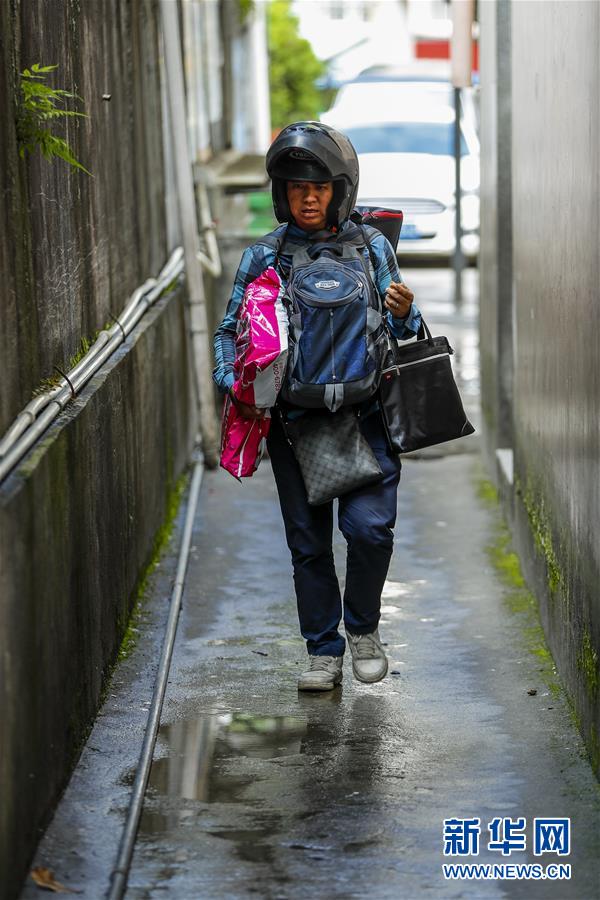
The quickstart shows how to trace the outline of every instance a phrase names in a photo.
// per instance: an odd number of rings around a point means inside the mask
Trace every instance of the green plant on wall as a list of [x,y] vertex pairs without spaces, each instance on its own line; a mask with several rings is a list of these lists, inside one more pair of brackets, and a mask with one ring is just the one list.
[[43,66],[36,62],[30,69],[25,69],[21,74],[21,93],[17,118],[17,135],[20,155],[23,159],[26,153],[32,153],[38,148],[44,157],[49,160],[59,158],[65,161],[71,166],[91,175],[89,171],[76,159],[67,141],[51,132],[49,125],[57,119],[72,117],[86,117],[85,113],[61,108],[67,99],[81,100],[78,96],[68,91],[48,86],[45,81],[49,73],[57,69],[57,65]]
[[245,23],[254,9],[254,0],[238,0],[239,3],[240,19],[243,25]]
[[279,129],[293,121],[317,118],[323,104],[322,96],[315,84],[316,80],[324,74],[326,67],[315,55],[309,42],[298,35],[298,18],[291,13],[291,0],[271,0],[267,9],[268,24],[269,74],[271,102],[271,120],[273,129]]

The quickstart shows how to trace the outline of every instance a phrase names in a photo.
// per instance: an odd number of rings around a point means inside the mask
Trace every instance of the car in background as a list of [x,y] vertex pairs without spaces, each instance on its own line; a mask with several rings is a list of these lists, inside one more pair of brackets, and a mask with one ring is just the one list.
[[[411,64],[401,65],[375,65],[365,69],[352,80],[339,85],[332,110],[340,105],[355,102],[360,95],[353,93],[358,90],[355,85],[369,83],[395,83],[405,87],[393,89],[400,98],[402,90],[408,96],[424,96],[429,100],[453,107],[454,99],[454,89],[450,79],[450,64],[448,60],[414,60]],[[462,88],[461,93],[461,115],[477,132],[479,125],[478,105],[476,101],[478,94],[478,76],[475,75],[476,82],[472,88]]]
[[[404,211],[404,221],[397,255],[438,257],[448,260],[455,251],[455,199],[454,110],[452,105],[452,89],[448,82],[374,81],[369,78],[352,82],[342,87],[332,108],[321,116],[321,120],[347,134],[358,153],[360,170],[358,205],[382,207]],[[462,250],[469,261],[475,261],[479,248],[479,144],[472,119],[463,114],[461,124]]]

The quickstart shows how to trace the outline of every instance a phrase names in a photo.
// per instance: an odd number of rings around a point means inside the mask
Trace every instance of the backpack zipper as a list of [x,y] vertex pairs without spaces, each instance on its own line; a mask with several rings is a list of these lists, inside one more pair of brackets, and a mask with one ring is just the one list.
[[336,380],[335,367],[334,341],[334,331],[333,322],[334,310],[330,308],[330,331],[331,349],[332,371],[332,380],[335,381]]

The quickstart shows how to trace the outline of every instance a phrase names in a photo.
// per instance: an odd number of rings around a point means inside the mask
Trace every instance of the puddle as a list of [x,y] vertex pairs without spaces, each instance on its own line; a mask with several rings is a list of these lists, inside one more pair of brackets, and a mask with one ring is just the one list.
[[260,716],[243,713],[231,713],[218,715],[203,715],[193,719],[183,720],[161,727],[159,734],[160,745],[168,747],[168,755],[157,759],[153,763],[149,780],[149,790],[165,796],[211,803],[235,800],[240,786],[254,780],[252,776],[244,777],[225,772],[228,762],[240,758],[273,759],[301,753],[301,742],[307,731],[307,719],[291,716]]
[[[212,804],[249,803],[245,793],[257,780],[253,760],[273,760],[305,753],[304,743],[309,727],[306,718],[293,716],[259,716],[240,712],[236,713],[204,715],[162,726],[159,732],[158,750],[169,754],[154,760],[149,779],[147,796],[140,824],[140,834],[149,836],[180,828],[199,826],[207,810],[181,806],[182,800]],[[261,856],[262,848],[247,850],[257,862]],[[229,831],[214,832],[215,836],[233,839]],[[125,776],[125,783],[132,783],[135,774],[134,770]],[[238,834],[236,844],[245,843]]]
[[268,843],[263,843],[273,836],[275,829],[226,829],[209,832],[212,836],[234,842],[236,846],[236,853],[239,858],[249,862],[273,864],[273,847]]

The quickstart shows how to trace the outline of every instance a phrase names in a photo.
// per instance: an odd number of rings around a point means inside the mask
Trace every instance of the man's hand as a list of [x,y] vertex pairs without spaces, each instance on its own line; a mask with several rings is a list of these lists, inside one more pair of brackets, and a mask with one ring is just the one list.
[[229,395],[242,417],[249,419],[260,419],[264,418],[267,409],[262,409],[252,405],[244,403],[237,398],[233,392],[233,388],[229,390]]
[[392,282],[388,287],[385,298],[385,305],[394,318],[404,318],[408,315],[412,303],[414,299],[414,294],[405,284]]

